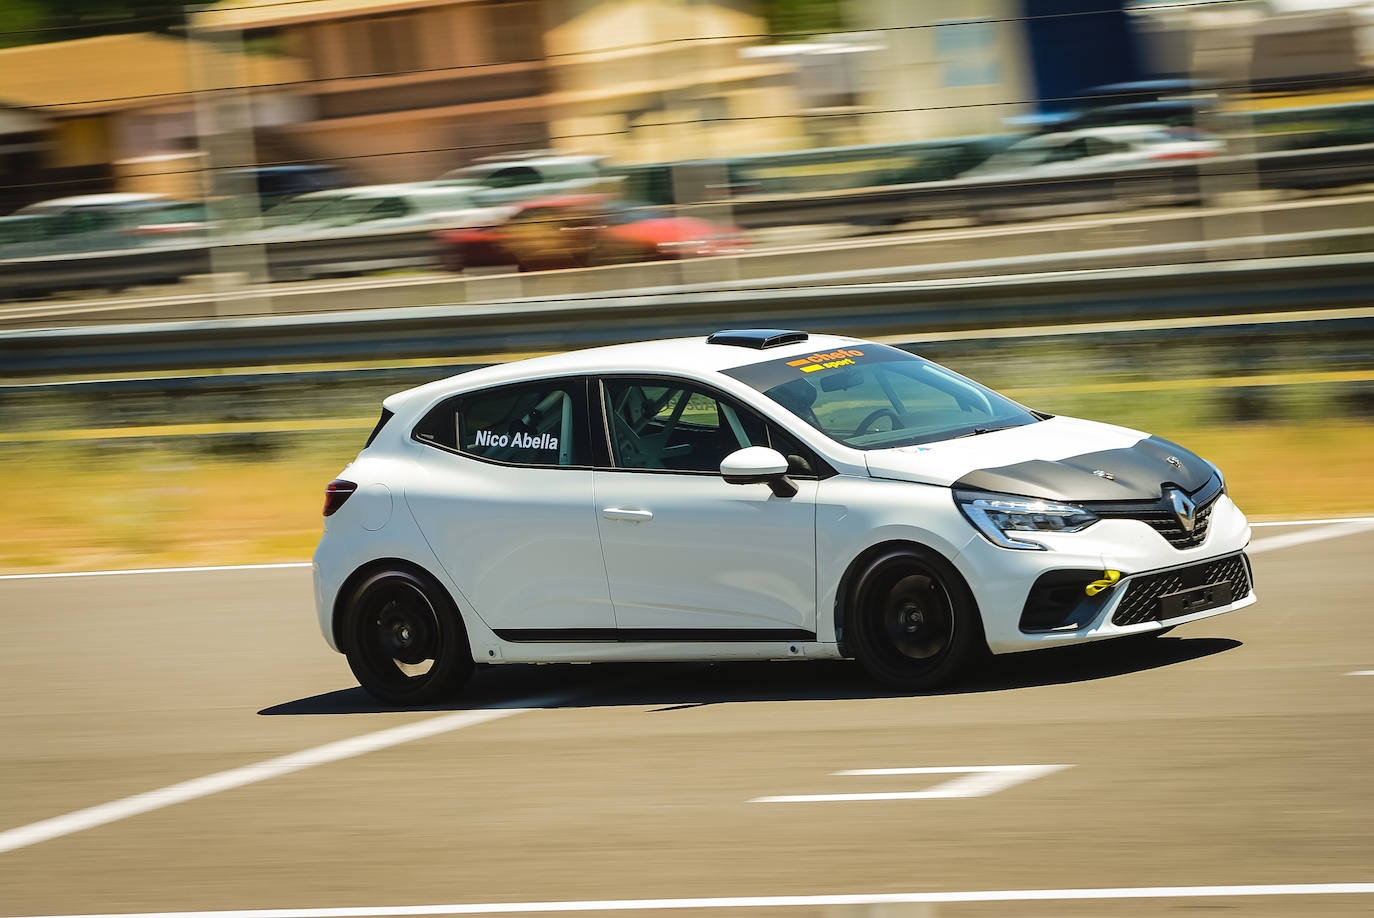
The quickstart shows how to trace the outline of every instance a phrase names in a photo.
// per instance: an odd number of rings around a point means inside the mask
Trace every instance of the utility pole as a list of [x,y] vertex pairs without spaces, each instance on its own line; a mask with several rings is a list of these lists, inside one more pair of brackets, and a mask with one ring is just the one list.
[[271,295],[263,289],[258,295],[243,296],[243,291],[264,285],[270,280],[264,244],[253,240],[262,223],[256,178],[242,170],[256,165],[253,106],[249,88],[250,77],[243,52],[242,30],[236,27],[206,28],[204,7],[186,7],[188,55],[199,143],[202,154],[200,188],[209,216],[207,241],[210,247],[211,283],[216,315],[260,314],[273,311]]

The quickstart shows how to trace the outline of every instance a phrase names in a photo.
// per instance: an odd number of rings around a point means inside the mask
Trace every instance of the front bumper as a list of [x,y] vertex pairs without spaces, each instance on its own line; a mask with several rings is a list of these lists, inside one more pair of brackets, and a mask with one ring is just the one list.
[[[1158,617],[1158,598],[1171,590],[1193,586],[1197,580],[1192,568],[1240,554],[1251,539],[1248,521],[1224,493],[1214,504],[1206,538],[1196,547],[1179,550],[1142,521],[1119,519],[1103,520],[1078,533],[1035,533],[1035,539],[1048,547],[1049,551],[1022,551],[999,548],[980,538],[970,543],[956,560],[979,605],[989,648],[995,653],[1007,653],[1148,632],[1218,615],[1253,604],[1256,600],[1248,564],[1243,558],[1226,569],[1239,585],[1227,602],[1190,612],[1184,603],[1167,617]],[[1122,580],[1090,601],[1086,596],[1057,627],[1028,630],[1021,618],[1032,587],[1042,576],[1056,571],[1121,571]],[[1243,565],[1245,577],[1236,575],[1234,564]],[[1184,571],[1182,578],[1160,576]]]

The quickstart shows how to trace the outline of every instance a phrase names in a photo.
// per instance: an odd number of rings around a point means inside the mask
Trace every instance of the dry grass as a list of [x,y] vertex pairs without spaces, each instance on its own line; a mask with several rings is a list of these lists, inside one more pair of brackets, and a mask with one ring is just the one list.
[[[0,510],[0,572],[22,572],[301,560],[308,558],[319,535],[323,487],[357,451],[357,433],[321,437],[277,439],[265,453],[261,442],[249,443],[241,453],[208,452],[205,441],[177,440],[180,446],[144,448],[113,444],[78,448],[50,445],[8,448],[1,452],[8,496]],[[1254,519],[1364,514],[1374,510],[1374,498],[1367,487],[1369,467],[1374,458],[1374,425],[1357,422],[1326,421],[1304,424],[1194,428],[1156,425],[1155,432],[1188,445],[1224,468],[1232,496]]]
[[1374,425],[1368,422],[1331,420],[1318,423],[1281,425],[1239,425],[1203,430],[1156,430],[1160,435],[1182,443],[1222,467],[1231,497],[1254,520],[1364,515],[1374,512],[1374,495],[1367,484],[1374,459]]
[[0,509],[0,569],[7,572],[262,562],[308,558],[321,531],[320,512],[324,484],[334,477],[356,449],[356,439],[349,447],[249,460],[158,450],[140,450],[102,460],[85,452],[64,454],[53,448],[5,451],[5,464],[12,494],[23,496]]

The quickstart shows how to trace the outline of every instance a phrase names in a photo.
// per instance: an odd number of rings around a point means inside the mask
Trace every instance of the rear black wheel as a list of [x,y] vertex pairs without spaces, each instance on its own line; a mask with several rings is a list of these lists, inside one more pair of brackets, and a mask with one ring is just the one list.
[[461,617],[441,586],[429,579],[408,571],[387,571],[374,574],[356,588],[346,608],[344,623],[345,648],[349,665],[362,687],[375,698],[386,703],[405,706],[430,704],[453,697],[470,677],[475,667]]
[[956,679],[973,658],[986,649],[979,616],[972,597],[962,579],[949,563],[933,552],[913,546],[890,551],[871,562],[860,575],[852,596],[846,627],[847,642],[856,658],[870,676],[883,685],[905,691],[920,691],[944,685]]

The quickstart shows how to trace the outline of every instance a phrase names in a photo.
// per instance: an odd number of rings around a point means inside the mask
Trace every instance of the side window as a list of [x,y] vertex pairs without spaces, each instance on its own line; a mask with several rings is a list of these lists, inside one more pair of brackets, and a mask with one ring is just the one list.
[[1082,137],[1058,147],[1051,155],[1046,158],[1045,162],[1059,162],[1076,160],[1091,155],[1088,148],[1087,140]]
[[769,445],[764,424],[756,415],[710,393],[676,381],[655,380],[606,379],[604,385],[613,463],[617,468],[707,472],[718,472],[721,460],[734,451],[752,445]]
[[492,188],[507,188],[540,183],[541,175],[533,168],[526,166],[515,166],[496,170],[487,179],[488,186]]
[[1107,155],[1125,151],[1129,149],[1128,145],[1100,138],[1085,138],[1085,156],[1096,156]]
[[441,403],[426,416],[414,430],[414,439],[477,458],[507,463],[556,467],[586,465],[585,413],[582,409],[582,383],[561,380],[544,383],[498,388],[459,396]]
[[410,207],[402,198],[390,197],[382,200],[372,211],[368,216],[368,219],[393,219],[406,216],[410,212]]

